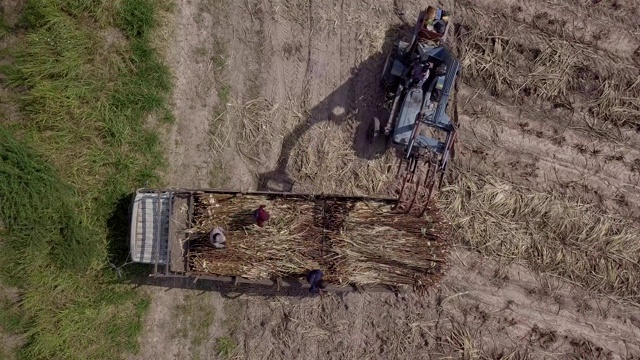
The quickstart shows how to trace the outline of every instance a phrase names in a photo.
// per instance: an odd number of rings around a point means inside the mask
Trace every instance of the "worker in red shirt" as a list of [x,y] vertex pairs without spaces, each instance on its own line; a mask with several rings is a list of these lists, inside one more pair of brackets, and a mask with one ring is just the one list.
[[253,215],[256,222],[259,227],[264,227],[264,223],[268,221],[270,219],[270,215],[265,209],[265,205],[260,205],[258,209],[254,210]]

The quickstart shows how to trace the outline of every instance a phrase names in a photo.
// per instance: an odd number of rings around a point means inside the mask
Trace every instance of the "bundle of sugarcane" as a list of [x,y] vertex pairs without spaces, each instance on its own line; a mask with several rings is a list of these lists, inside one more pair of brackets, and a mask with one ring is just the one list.
[[[435,218],[428,220],[394,212],[390,204],[376,201],[337,200],[319,201],[291,198],[270,198],[263,196],[233,196],[217,195],[203,195],[196,202],[194,213],[194,225],[189,231],[190,251],[189,260],[190,268],[196,272],[230,276],[240,276],[251,279],[263,279],[281,276],[301,276],[310,269],[319,268],[325,270],[325,279],[332,283],[363,285],[367,284],[410,285],[418,287],[430,285],[441,272],[446,253],[446,247],[441,237],[442,231],[441,221]],[[215,249],[208,245],[208,234],[216,225],[224,228],[228,246],[224,249]],[[256,226],[251,212],[263,203],[271,213],[271,219],[265,228]]]
[[382,206],[369,202],[360,202],[351,212],[341,232],[331,238],[330,246],[337,257],[336,271],[340,274],[340,281],[355,284],[378,284],[395,285],[402,284],[420,287],[431,285],[433,277],[442,272],[447,253],[447,247],[442,237],[444,233],[443,222],[435,217],[428,223],[406,214],[394,213],[389,205]]

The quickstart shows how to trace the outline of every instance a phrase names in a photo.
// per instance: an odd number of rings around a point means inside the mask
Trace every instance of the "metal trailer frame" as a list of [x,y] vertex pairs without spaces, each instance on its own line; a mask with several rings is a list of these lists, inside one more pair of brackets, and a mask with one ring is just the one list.
[[[189,202],[188,209],[189,223],[192,218],[193,204],[192,199],[194,194],[220,194],[240,196],[247,195],[258,195],[282,198],[302,198],[312,200],[365,200],[378,201],[392,204],[396,203],[397,199],[386,197],[349,196],[326,194],[315,195],[309,194],[298,194],[283,192],[239,191],[232,191],[213,189],[187,189],[181,188],[159,189],[147,189],[143,188],[137,190],[132,200],[132,204],[129,209],[129,226],[128,241],[130,245],[130,252],[134,250],[132,236],[133,203],[138,194],[148,194],[157,195],[165,193],[170,193],[170,216],[176,195],[188,195]],[[305,290],[310,286],[294,277],[284,277],[272,279],[254,280],[239,277],[220,276],[204,273],[192,272],[185,268],[186,272],[178,272],[171,269],[172,246],[167,244],[164,258],[168,261],[161,261],[160,250],[160,241],[155,244],[155,252],[151,262],[134,261],[140,263],[145,263],[153,265],[153,272],[148,276],[156,278],[191,278],[195,282],[201,280],[222,282],[229,283],[235,286],[241,284],[275,287],[279,290],[287,288]],[[349,285],[328,285],[324,291],[333,292],[382,292],[403,293],[411,290],[410,286],[365,285],[361,286]],[[161,209],[157,209],[156,214],[157,228],[159,228],[162,214]],[[169,227],[174,230],[170,223],[174,221],[169,217]],[[171,242],[171,233],[168,234],[167,241]],[[185,253],[180,256],[187,258],[189,253]],[[134,260],[134,253],[129,254]]]

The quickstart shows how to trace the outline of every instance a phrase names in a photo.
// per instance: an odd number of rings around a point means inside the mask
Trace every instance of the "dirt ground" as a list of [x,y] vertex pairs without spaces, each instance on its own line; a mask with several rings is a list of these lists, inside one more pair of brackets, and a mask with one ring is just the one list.
[[[237,342],[236,358],[259,359],[344,359],[367,358],[383,359],[470,358],[500,358],[512,355],[516,358],[540,358],[609,359],[634,358],[640,351],[640,319],[636,308],[623,305],[607,299],[594,299],[584,292],[551,277],[540,277],[519,266],[502,268],[492,261],[460,249],[454,256],[452,268],[439,287],[431,290],[426,296],[382,294],[332,294],[311,298],[299,293],[282,294],[263,289],[239,290],[211,283],[191,283],[184,281],[147,287],[155,297],[149,316],[153,322],[147,324],[149,331],[141,358],[184,358],[185,353],[206,358],[216,353],[216,336],[232,336]],[[216,308],[206,341],[196,348],[191,347],[190,339],[175,337],[175,329],[183,326],[186,316],[173,312],[176,305],[185,304],[185,299]]]
[[[170,164],[165,181],[171,186],[298,191],[353,194],[387,194],[393,179],[395,153],[367,145],[364,131],[371,117],[383,113],[379,83],[385,51],[415,18],[422,4],[416,1],[262,0],[230,1],[176,0],[174,32],[167,57],[176,77],[174,100],[176,123],[166,137]],[[457,239],[451,258],[451,267],[440,285],[425,296],[410,295],[352,294],[310,298],[297,294],[274,294],[250,288],[242,292],[213,284],[180,282],[144,285],[154,298],[145,326],[140,359],[191,358],[303,359],[552,358],[623,359],[640,358],[640,309],[632,304],[587,292],[575,285],[515,264],[507,265],[463,247],[464,241]],[[463,75],[457,96],[460,132],[454,169],[477,177],[490,176],[540,193],[559,194],[637,223],[640,218],[640,130],[637,85],[640,48],[637,9],[632,1],[541,1],[501,0],[497,1],[444,1],[441,5],[452,10],[458,26],[452,46],[462,59]]]

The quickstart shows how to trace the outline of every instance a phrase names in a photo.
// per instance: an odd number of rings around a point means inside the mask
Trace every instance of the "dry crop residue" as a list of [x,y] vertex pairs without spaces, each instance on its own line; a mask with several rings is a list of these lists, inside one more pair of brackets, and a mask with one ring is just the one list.
[[[451,268],[440,285],[426,296],[361,294],[304,298],[249,289],[239,292],[213,285],[196,285],[216,291],[207,294],[227,312],[212,325],[218,330],[202,347],[215,354],[215,336],[231,336],[237,343],[234,356],[251,359],[430,358],[628,358],[640,356],[640,311],[613,295],[637,300],[638,249],[632,242],[639,214],[640,140],[638,130],[638,10],[633,1],[482,1],[443,1],[459,25],[453,47],[460,55],[464,68],[457,98],[461,134],[456,148],[455,173],[442,203],[458,231],[459,249],[451,254]],[[228,188],[254,186],[261,189],[354,194],[383,194],[393,181],[395,154],[367,146],[364,129],[372,116],[383,113],[378,83],[385,52],[403,30],[401,18],[411,25],[423,4],[416,1],[319,1],[251,0],[242,2],[193,0],[178,2],[176,12],[181,28],[175,40],[175,49],[192,48],[180,59],[171,61],[181,85],[175,90],[177,127],[188,129],[172,138],[176,151],[170,155],[176,185],[200,186],[215,178]],[[147,323],[141,358],[151,358],[160,353],[177,355],[185,343],[161,335],[174,321],[155,305]],[[224,63],[209,53],[220,48],[224,43]],[[156,289],[163,306],[171,306],[166,293]],[[200,104],[189,96],[208,88]],[[199,53],[212,65],[198,66]],[[216,169],[222,170],[229,177],[223,182]],[[215,98],[228,98],[222,108]],[[553,206],[547,214],[540,206]]]

